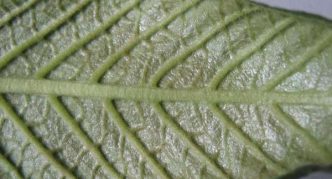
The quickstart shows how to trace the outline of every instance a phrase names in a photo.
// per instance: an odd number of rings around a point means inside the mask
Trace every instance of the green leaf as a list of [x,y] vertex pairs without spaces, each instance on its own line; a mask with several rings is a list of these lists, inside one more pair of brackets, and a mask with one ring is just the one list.
[[291,13],[259,6],[244,0],[126,0],[61,0],[57,1],[11,0],[0,2],[0,178],[189,178],[269,178],[282,175],[298,167],[310,164],[324,165],[332,162],[332,25],[330,21],[308,15]]

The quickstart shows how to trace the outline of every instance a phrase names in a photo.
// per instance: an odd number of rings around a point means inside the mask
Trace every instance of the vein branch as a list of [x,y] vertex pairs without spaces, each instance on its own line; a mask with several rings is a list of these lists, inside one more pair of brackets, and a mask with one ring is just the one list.
[[208,165],[212,170],[214,172],[221,178],[228,178],[228,176],[226,172],[218,166],[216,162],[209,157],[207,155],[201,148],[200,146],[196,144],[188,134],[167,114],[159,102],[154,102],[152,105],[153,109],[158,113],[164,123],[174,131],[187,145],[190,150],[194,155],[196,157],[200,160]]
[[39,70],[35,75],[38,79],[38,77],[46,76],[49,72],[55,68],[68,57],[75,52],[91,41],[96,38],[102,33],[109,28],[115,23],[124,15],[128,12],[140,2],[139,0],[134,0],[125,5],[125,7],[120,10],[114,15],[113,15],[104,23],[88,34],[79,40],[75,42],[65,50],[61,52],[56,56],[46,65]]
[[62,15],[57,19],[53,21],[46,27],[32,36],[32,37],[23,42],[12,49],[7,53],[3,55],[0,59],[0,70],[4,67],[19,55],[30,47],[42,40],[44,37],[56,29],[61,25],[66,22],[66,21],[80,10],[84,8],[85,6],[91,2],[91,0],[82,0],[79,4],[75,6]]
[[271,105],[271,107],[272,113],[283,123],[287,126],[293,131],[299,135],[302,136],[303,139],[308,142],[312,149],[315,153],[320,159],[322,161],[326,163],[328,163],[332,161],[332,154],[324,147],[307,131],[293,120],[288,114],[283,111],[277,103],[275,103]]
[[254,12],[258,10],[256,9],[245,9],[245,10],[233,14],[227,17],[226,18],[225,22],[221,22],[216,24],[211,30],[197,39],[190,47],[184,50],[178,55],[166,61],[157,71],[150,80],[150,84],[154,85],[158,85],[159,80],[172,68],[178,64],[183,61],[195,51],[199,48],[203,46],[206,42],[212,38],[220,32],[220,30],[228,26],[228,25],[244,16]]
[[48,96],[49,101],[56,111],[70,128],[71,130],[91,153],[96,159],[101,166],[105,169],[112,178],[123,178],[114,168],[107,160],[98,147],[91,140],[87,135],[81,128],[80,126],[71,115],[67,110],[60,100],[55,96]]
[[18,179],[23,179],[23,177],[17,167],[6,157],[1,153],[0,154],[0,163],[5,169],[6,170],[11,171],[9,172],[13,172],[14,176]]
[[[145,32],[132,40],[114,54],[108,57],[105,61],[92,75],[90,81],[94,83],[99,81],[106,71],[110,68],[119,60],[138,44],[141,41],[150,37],[162,28],[163,28],[179,16],[184,13],[189,9],[197,4],[200,0],[195,0],[185,4],[179,8],[173,11],[170,16],[169,16],[150,28]],[[164,169],[154,158],[149,152],[144,145],[130,130],[130,129],[124,121],[111,102],[105,101],[104,105],[105,105],[107,109],[113,117],[121,131],[126,137],[136,148],[145,158],[152,166],[154,170],[157,174],[163,178],[169,178],[168,174]],[[113,99],[112,97],[107,99]]]
[[100,79],[106,72],[111,67],[119,60],[129,52],[137,45],[143,40],[148,38],[150,37],[158,31],[163,28],[170,23],[176,18],[187,11],[189,9],[194,6],[201,1],[197,0],[194,0],[186,3],[184,5],[170,13],[170,15],[155,25],[150,28],[145,32],[135,38],[131,40],[124,46],[112,55],[108,57],[102,65],[92,74],[91,81],[99,81]]
[[104,105],[106,109],[110,114],[112,116],[112,120],[114,121],[121,132],[135,147],[138,151],[148,162],[152,167],[156,173],[156,175],[162,178],[170,178],[170,177],[161,164],[158,163],[158,162],[151,153],[147,150],[145,145],[141,142],[131,130],[119,113],[115,108],[112,102],[109,99],[105,100]]
[[[286,19],[277,24],[275,28],[266,32],[256,41],[245,49],[240,52],[237,58],[236,58],[230,62],[223,68],[219,71],[217,73],[211,82],[210,87],[212,89],[216,88],[222,79],[234,68],[240,64],[240,63],[262,47],[273,38],[284,30],[290,27],[295,21],[291,19]],[[238,128],[235,124],[231,122],[229,118],[212,103],[209,103],[209,106],[213,113],[219,117],[228,127],[232,129],[238,139],[248,146],[250,151],[255,154],[258,158],[267,164],[268,166],[276,171],[281,173],[285,171],[285,169],[274,161],[268,156],[254,143],[244,134],[242,130]],[[209,33],[204,37],[200,39],[189,48],[179,55],[169,60],[161,67],[157,71],[151,79],[149,83],[153,86],[157,86],[160,80],[169,70],[188,57],[193,52],[198,48],[204,44],[208,39],[212,37],[219,31],[217,27]],[[280,100],[285,93],[275,98],[271,93],[267,95],[259,92],[255,94],[254,100],[257,102],[251,101],[257,104],[264,101],[270,103],[276,100]],[[157,108],[161,106],[155,102],[154,107],[163,118],[164,121],[169,122],[169,119],[167,119],[167,113]],[[211,102],[214,98],[207,99],[207,97],[215,93],[222,94],[226,94],[225,92],[215,91],[206,91],[205,99],[201,99],[201,101],[207,101]],[[230,17],[228,23],[227,21],[219,27],[219,29],[224,27],[228,24],[240,17],[241,14],[236,14],[232,17]],[[251,94],[245,97],[241,98],[241,94],[235,94],[229,95],[237,99],[248,100],[250,95],[253,95],[251,90]],[[185,132],[178,125],[176,132]],[[173,123],[172,128],[176,128],[177,123]],[[195,98],[192,93],[188,98]],[[178,96],[176,96],[176,100],[183,99]],[[222,102],[230,102],[224,98]],[[298,101],[293,98],[289,102]],[[178,133],[182,138],[186,137]],[[239,103],[243,103],[245,101],[239,102]],[[175,95],[175,93],[171,95]]]
[[[148,38],[165,26],[181,14],[185,12],[190,8],[197,4],[200,0],[195,0],[185,4],[180,8],[173,11],[170,16],[164,19],[160,22],[153,26],[147,31],[132,40],[114,54],[108,57],[105,61],[105,63],[100,66],[92,75],[90,81],[94,83],[99,81],[102,75],[110,68],[120,59],[125,55],[140,42],[145,39]],[[154,158],[145,147],[143,143],[130,131],[130,129],[124,121],[111,102],[105,100],[104,104],[109,113],[113,116],[115,122],[122,132],[126,137],[136,148],[145,158],[152,166],[154,170],[157,174],[163,178],[169,178],[168,174],[158,162]],[[113,99],[112,97],[107,99]],[[97,85],[99,84],[94,84]]]
[[40,154],[46,158],[60,173],[68,178],[72,179],[76,178],[67,167],[58,161],[53,155],[50,151],[50,150],[45,147],[38,139],[29,129],[24,122],[16,113],[8,103],[3,96],[0,96],[0,106],[5,113],[19,130],[21,132],[24,134],[31,144],[35,145],[34,146]]
[[226,76],[229,73],[236,67],[252,55],[269,42],[275,37],[279,34],[280,34],[288,28],[293,24],[294,24],[294,20],[291,18],[287,18],[287,19],[281,21],[281,22],[277,23],[275,27],[269,30],[264,33],[254,42],[243,49],[237,54],[235,58],[227,62],[215,75],[212,79],[209,86],[214,89],[218,87],[221,82]]
[[4,17],[0,19],[0,28],[2,27],[10,21],[19,15],[23,13],[38,2],[38,0],[32,0],[25,2],[25,3],[11,11],[9,13],[4,15]]
[[236,138],[240,140],[247,147],[252,154],[263,162],[270,168],[274,170],[279,173],[283,173],[286,171],[285,170],[281,165],[277,163],[271,158],[263,152],[261,148],[253,141],[235,124],[222,110],[218,108],[216,104],[209,103],[208,105],[209,109],[213,112],[213,114],[217,116],[226,127],[229,130],[236,136]]
[[274,88],[286,78],[293,74],[297,72],[297,70],[301,68],[307,63],[321,52],[326,48],[331,45],[332,39],[332,31],[329,31],[329,33],[322,35],[322,37],[318,40],[316,44],[313,45],[302,54],[303,55],[298,56],[294,63],[290,65],[289,66],[288,68],[284,69],[278,74],[268,81],[262,88],[262,90],[267,91],[271,90]]

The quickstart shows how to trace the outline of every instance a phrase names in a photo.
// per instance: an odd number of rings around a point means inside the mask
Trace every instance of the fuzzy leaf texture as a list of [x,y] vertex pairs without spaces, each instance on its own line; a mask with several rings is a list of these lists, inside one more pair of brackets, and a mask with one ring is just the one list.
[[332,162],[332,25],[330,21],[308,15],[291,13],[259,6],[244,0],[63,0],[2,0],[0,10],[0,178],[211,178],[269,178],[279,176],[307,164],[327,164]]

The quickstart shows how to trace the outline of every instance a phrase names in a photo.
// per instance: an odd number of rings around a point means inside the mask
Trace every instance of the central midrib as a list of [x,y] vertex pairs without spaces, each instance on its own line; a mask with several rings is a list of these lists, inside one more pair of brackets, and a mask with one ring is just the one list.
[[240,91],[228,90],[212,90],[207,88],[193,89],[171,89],[147,87],[137,87],[115,86],[104,84],[95,84],[78,82],[62,81],[48,80],[28,79],[6,78],[0,78],[0,93],[22,93],[47,95],[68,96],[87,97],[121,99],[128,99],[140,101],[149,101],[153,102],[162,101],[177,101],[200,102],[227,103],[260,104],[284,103],[287,104],[301,104],[332,105],[332,93],[326,92],[267,92],[255,90]]

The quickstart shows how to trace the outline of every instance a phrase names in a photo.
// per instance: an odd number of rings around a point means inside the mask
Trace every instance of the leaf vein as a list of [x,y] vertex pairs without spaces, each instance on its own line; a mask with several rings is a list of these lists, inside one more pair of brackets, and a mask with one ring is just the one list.
[[48,100],[53,107],[65,122],[67,125],[85,146],[97,160],[99,165],[100,165],[114,178],[123,178],[119,172],[114,168],[110,162],[108,162],[104,155],[100,150],[87,135],[82,129],[80,126],[71,115],[68,111],[67,109],[62,103],[56,96],[48,96]]
[[245,147],[249,148],[249,150],[253,155],[254,156],[258,158],[263,162],[269,167],[277,172],[281,174],[281,173],[285,172],[285,171],[284,167],[274,161],[264,152],[263,152],[261,148],[244,133],[224,112],[216,106],[216,104],[209,103],[208,106],[209,108],[218,119],[224,124],[226,128],[232,132],[236,137],[238,139],[243,143]]
[[2,18],[0,20],[0,28],[2,27],[14,18],[23,13],[38,2],[38,0],[31,0],[27,2],[26,2],[20,6],[11,11]]
[[34,147],[38,150],[40,154],[46,158],[60,173],[65,176],[72,179],[76,178],[71,172],[71,171],[67,169],[65,165],[61,164],[53,155],[50,151],[50,150],[45,147],[38,139],[29,129],[23,121],[16,113],[12,108],[7,102],[3,96],[0,96],[0,106],[8,117],[9,117],[14,124],[26,137]]
[[6,170],[13,172],[13,173],[17,179],[23,179],[23,177],[18,168],[6,157],[1,153],[0,154],[0,163],[4,166]]
[[217,72],[211,81],[209,86],[214,89],[218,87],[218,86],[221,82],[226,76],[229,73],[237,66],[242,63],[242,62],[253,54],[273,39],[277,35],[281,33],[291,26],[293,23],[294,25],[294,21],[292,18],[288,18],[284,20],[283,20],[277,24],[274,28],[268,30],[264,33],[254,42],[250,44],[244,49],[239,52],[234,59],[229,61],[219,70]]
[[[109,68],[110,68],[141,41],[148,38],[154,34],[159,30],[173,21],[177,17],[184,13],[189,9],[193,7],[201,1],[195,0],[190,2],[183,5],[182,7],[175,10],[166,18],[148,30],[131,41],[126,45],[119,50],[114,54],[108,57],[105,61],[91,76],[90,81],[94,82],[98,82],[99,80]],[[164,178],[169,178],[168,174],[165,171],[162,167],[146,149],[144,145],[141,142],[135,135],[130,132],[130,130],[120,116],[112,104],[106,101],[105,104],[106,108],[113,116],[115,121],[120,129],[135,146],[140,152],[148,161],[152,166],[157,174],[158,174]],[[108,98],[111,99],[113,98]]]
[[156,175],[162,178],[170,178],[170,177],[163,167],[146,148],[144,145],[130,129],[124,120],[115,108],[115,107],[109,99],[107,99],[104,103],[106,109],[111,115],[113,120],[116,124],[120,130],[123,135],[133,144],[138,151],[148,162],[153,168],[156,173]]
[[168,60],[161,66],[150,80],[150,84],[154,85],[158,85],[160,79],[172,68],[184,60],[189,56],[196,50],[199,48],[209,40],[219,33],[221,29],[222,29],[228,26],[228,25],[244,16],[257,11],[259,9],[246,9],[241,12],[235,13],[226,17],[226,18],[225,22],[222,22],[218,23],[207,33],[198,38],[193,44],[178,55]]
[[196,89],[170,89],[151,87],[132,87],[116,86],[101,84],[85,83],[69,81],[40,80],[36,79],[26,79],[4,78],[0,78],[0,93],[15,93],[36,94],[40,94],[62,96],[60,95],[82,97],[122,99],[127,99],[151,102],[168,101],[179,101],[200,103],[205,102],[218,103],[223,102],[228,103],[232,103],[255,104],[260,105],[271,104],[274,102],[288,104],[306,104],[332,106],[332,92],[276,92],[272,91],[268,92],[253,90],[240,91],[228,90]]
[[156,102],[152,103],[153,108],[159,115],[163,122],[169,127],[188,145],[187,147],[194,153],[197,158],[205,163],[210,167],[211,167],[212,171],[219,175],[217,176],[223,178],[228,178],[228,174],[221,168],[220,168],[216,162],[207,155],[199,145],[195,143],[187,133],[169,116],[163,108],[160,103]]
[[311,147],[312,150],[316,152],[316,156],[319,156],[321,160],[327,163],[328,163],[332,161],[332,154],[315,139],[311,134],[298,124],[286,113],[282,110],[278,104],[275,103],[271,105],[271,108],[272,112],[275,116],[278,119],[287,126],[293,131],[299,135],[303,137],[302,138],[308,142]]
[[77,5],[69,10],[63,15],[49,24],[49,25],[42,30],[38,32],[33,36],[22,43],[15,47],[7,53],[0,58],[0,70],[4,67],[19,55],[30,47],[37,43],[41,40],[47,35],[56,29],[61,25],[64,23],[75,14],[81,10],[88,4],[92,1],[90,0],[84,0]]
[[99,36],[102,33],[116,23],[123,15],[127,13],[140,2],[139,0],[135,0],[126,4],[126,6],[120,10],[114,15],[109,18],[105,23],[101,25],[93,31],[88,34],[77,41],[72,43],[73,44],[60,53],[55,57],[46,65],[39,70],[35,75],[35,77],[39,77],[46,76],[52,70],[55,68],[62,62],[72,54],[74,53],[88,43]]
[[293,74],[297,72],[297,70],[301,68],[311,60],[312,60],[314,56],[318,54],[326,48],[330,46],[332,41],[332,31],[329,31],[329,33],[324,35],[318,40],[316,44],[315,44],[304,52],[302,55],[298,56],[296,62],[292,63],[289,68],[285,69],[267,82],[262,88],[263,91],[268,91],[273,89],[274,88],[281,82],[286,78]]
[[105,74],[105,72],[132,49],[141,41],[150,37],[154,34],[159,30],[164,27],[170,23],[176,18],[187,11],[201,1],[197,0],[193,0],[183,5],[182,7],[175,10],[167,17],[158,23],[147,30],[147,31],[133,39],[127,44],[112,55],[108,57],[102,65],[95,71],[94,72],[91,77],[91,81],[99,81],[101,77]]

